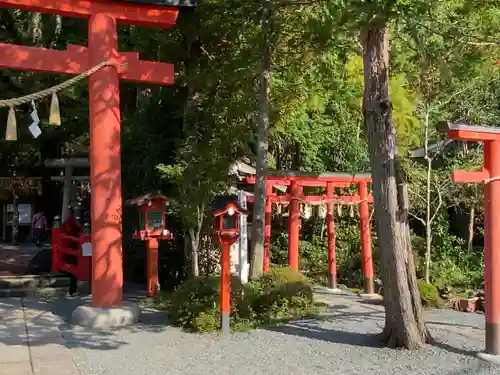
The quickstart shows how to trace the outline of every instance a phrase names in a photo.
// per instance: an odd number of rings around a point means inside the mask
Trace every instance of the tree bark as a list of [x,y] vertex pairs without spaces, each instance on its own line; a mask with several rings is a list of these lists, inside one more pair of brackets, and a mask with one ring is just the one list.
[[425,269],[424,278],[426,283],[430,283],[430,266],[431,262],[432,240],[432,229],[431,206],[431,189],[432,167],[432,159],[429,155],[428,151],[429,135],[429,111],[426,105],[425,116],[425,140],[424,138],[425,145],[424,150],[425,154],[425,158],[427,162],[426,189],[426,215],[425,226],[426,242],[425,265]]
[[191,243],[191,274],[193,278],[199,276],[199,255],[200,235],[200,231],[192,229],[189,230],[189,231]]
[[408,221],[408,194],[401,166],[397,159],[395,126],[392,121],[392,110],[388,91],[389,71],[389,51],[388,28],[386,21],[375,20],[363,30],[362,39],[364,58],[364,92],[363,107],[365,127],[368,139],[372,175],[376,225],[381,251],[381,277],[384,286],[385,326],[381,339],[390,347],[403,347],[409,349],[418,349],[432,339],[423,321],[420,296],[413,259]]
[[467,246],[468,252],[472,252],[474,235],[474,231],[475,213],[475,208],[471,206],[469,213],[468,233],[468,237]]
[[[197,10],[192,9],[186,17],[186,24],[184,32],[184,37],[186,44],[187,55],[184,62],[187,76],[187,96],[183,114],[183,130],[187,138],[189,134],[195,133],[198,128],[198,121],[200,108],[200,95],[195,77],[198,73],[201,54],[201,43],[199,33],[199,22]],[[190,244],[191,276],[195,277],[199,276],[199,258],[200,236],[204,218],[203,207],[198,206],[197,211],[196,224],[192,225],[189,229]]]
[[254,204],[252,222],[251,263],[250,278],[255,279],[262,275],[263,271],[264,251],[265,235],[264,237],[265,215],[266,186],[267,162],[269,143],[269,89],[270,67],[269,31],[270,11],[271,13],[269,0],[264,0],[262,12],[262,19],[261,23],[263,63],[261,75],[259,116],[258,129],[258,141],[256,171],[256,181],[254,189],[255,200]]

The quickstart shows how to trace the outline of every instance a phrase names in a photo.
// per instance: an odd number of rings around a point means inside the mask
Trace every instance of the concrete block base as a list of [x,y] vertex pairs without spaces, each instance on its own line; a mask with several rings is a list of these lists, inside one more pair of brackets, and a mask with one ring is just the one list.
[[500,365],[500,355],[488,354],[483,352],[479,352],[478,354],[477,352],[477,357],[482,360],[489,363],[497,365]]
[[137,322],[140,316],[140,309],[138,305],[133,303],[125,302],[120,306],[109,308],[99,308],[87,305],[80,306],[73,311],[71,322],[72,324],[89,328],[111,328],[127,326]]

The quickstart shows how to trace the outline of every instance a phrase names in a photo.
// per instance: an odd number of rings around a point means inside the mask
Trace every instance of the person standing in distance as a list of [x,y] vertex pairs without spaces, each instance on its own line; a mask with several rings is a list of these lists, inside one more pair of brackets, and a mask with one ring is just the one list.
[[41,247],[43,238],[44,238],[45,233],[47,225],[46,218],[43,211],[40,211],[33,216],[32,222],[32,226],[34,235],[34,239],[37,247]]

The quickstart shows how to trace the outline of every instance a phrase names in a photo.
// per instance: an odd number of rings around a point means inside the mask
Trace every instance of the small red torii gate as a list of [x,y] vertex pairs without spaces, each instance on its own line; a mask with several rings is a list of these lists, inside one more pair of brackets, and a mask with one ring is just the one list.
[[455,140],[483,142],[484,166],[480,171],[473,172],[465,171],[455,171],[452,175],[452,181],[456,183],[484,183],[484,266],[485,316],[486,320],[485,331],[485,352],[478,355],[483,359],[500,364],[500,128],[454,123],[447,121],[442,121],[437,125],[437,129],[446,133],[449,138]]
[[137,53],[118,51],[117,22],[136,25],[169,28],[175,24],[178,14],[178,8],[111,0],[0,0],[0,8],[11,8],[88,19],[88,47],[69,45],[66,51],[29,47],[0,43],[0,68],[61,74],[79,74],[105,61],[117,64],[105,67],[89,77],[90,135],[90,159],[92,243],[92,303],[93,307],[108,308],[121,305],[123,296],[122,241],[122,201],[120,143],[120,110],[119,83],[120,79],[138,82],[165,85],[174,84],[174,69],[172,64],[140,60]]
[[[300,206],[300,202],[311,203],[326,202],[327,210],[328,266],[328,282],[330,288],[336,289],[337,285],[336,254],[335,243],[335,225],[333,211],[333,207],[335,203],[359,204],[360,228],[360,236],[364,282],[364,293],[369,294],[374,294],[374,271],[372,255],[372,248],[369,207],[369,203],[373,202],[373,196],[368,193],[368,185],[371,181],[371,176],[367,173],[354,174],[342,173],[329,173],[315,174],[300,172],[272,172],[273,174],[266,177],[267,194],[265,209],[265,228],[264,271],[269,270],[270,260],[271,216],[273,202],[289,202],[289,219],[288,223],[289,241],[288,245],[289,253],[289,266],[295,270],[299,270]],[[353,184],[358,185],[358,195],[346,196],[335,195],[334,188],[348,188]],[[304,195],[303,187],[322,187],[327,189],[324,195],[310,196]],[[278,185],[290,186],[287,194],[278,196],[272,193],[272,188]],[[255,184],[256,177],[246,177],[246,183]]]

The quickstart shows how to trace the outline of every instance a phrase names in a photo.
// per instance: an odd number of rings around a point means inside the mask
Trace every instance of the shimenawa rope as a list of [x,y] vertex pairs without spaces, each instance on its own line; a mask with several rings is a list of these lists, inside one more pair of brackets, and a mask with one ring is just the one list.
[[119,66],[121,65],[114,62],[104,61],[90,69],[70,79],[50,88],[31,94],[16,98],[9,99],[5,100],[0,100],[0,108],[10,107],[11,108],[24,104],[29,103],[34,100],[39,100],[58,92],[67,88],[73,85],[86,78],[103,68],[107,66]]

